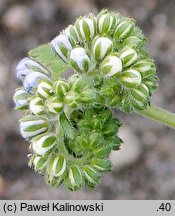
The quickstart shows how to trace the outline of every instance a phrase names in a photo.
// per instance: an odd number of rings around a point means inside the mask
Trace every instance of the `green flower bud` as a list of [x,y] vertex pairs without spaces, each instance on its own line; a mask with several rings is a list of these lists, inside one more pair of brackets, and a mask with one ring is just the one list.
[[44,117],[40,117],[31,115],[27,115],[27,116],[20,120],[20,129],[21,135],[25,138],[29,138],[40,134],[41,133],[45,132],[48,128],[48,120]]
[[140,72],[143,78],[146,78],[153,75],[154,73],[155,75],[156,69],[154,62],[150,59],[142,59],[144,60],[137,61],[133,66],[133,68]]
[[157,88],[158,84],[158,77],[154,75],[152,76],[150,76],[144,79],[144,84],[149,88],[149,92],[151,96],[153,90]]
[[68,81],[70,86],[71,90],[78,91],[81,87],[81,80],[82,80],[80,76],[80,74],[74,74],[72,75],[71,75]]
[[112,167],[112,165],[110,161],[108,160],[101,159],[97,158],[95,158],[91,160],[91,164],[97,171],[102,172],[107,172],[111,171]]
[[17,88],[13,98],[14,100],[14,102],[16,106],[15,108],[19,110],[24,110],[28,108],[28,103],[29,105],[28,100],[29,95],[24,89],[20,88],[18,90]]
[[132,89],[131,93],[132,97],[141,102],[145,102],[145,101],[147,102],[148,101],[149,91],[148,87],[144,84],[143,83],[141,84],[136,88]]
[[56,52],[65,63],[68,63],[69,53],[72,49],[72,45],[68,37],[69,36],[63,35],[65,34],[61,34],[59,35],[51,41],[51,45],[52,49]]
[[102,63],[100,68],[104,75],[109,77],[113,76],[118,73],[122,71],[122,61],[118,57],[114,55],[109,55],[111,56],[107,56]]
[[138,85],[142,82],[142,80],[141,76],[139,72],[133,69],[129,69],[125,71],[120,74],[120,77],[117,78],[119,78],[119,82],[126,87],[130,88],[134,87]]
[[91,166],[87,165],[83,167],[84,175],[86,179],[90,185],[90,186],[94,187],[95,186],[99,183],[100,176],[97,170]]
[[78,166],[74,165],[70,167],[68,171],[68,175],[66,181],[68,188],[72,190],[73,191],[74,191],[82,187],[83,183],[83,177],[82,172]]
[[73,108],[76,108],[78,106],[78,102],[77,102],[79,98],[79,94],[74,91],[72,91],[68,92],[69,93],[65,96],[64,100],[66,104]]
[[50,167],[48,171],[49,171],[50,176],[57,177],[59,177],[63,176],[66,170],[66,158],[65,160],[64,156],[60,155],[56,155],[50,162],[50,166],[49,164]]
[[98,146],[103,145],[104,141],[104,138],[102,134],[98,132],[95,132],[91,133],[91,134],[89,138],[90,146],[94,148],[93,149],[97,148]]
[[112,31],[116,23],[116,19],[115,15],[111,13],[106,10],[104,10],[98,15],[97,20],[97,24],[98,32],[103,35],[104,34],[111,34]]
[[90,68],[90,59],[85,49],[81,47],[76,47],[78,48],[73,49],[70,54],[70,63],[73,68],[74,69],[76,69],[74,70],[81,73],[84,72],[88,72]]
[[113,44],[112,40],[108,39],[110,38],[104,37],[99,37],[95,39],[93,43],[93,55],[96,61],[100,61],[102,60],[109,54],[113,51]]
[[91,16],[85,17],[81,17],[76,21],[75,25],[80,36],[82,40],[87,40],[89,41],[93,39],[96,33],[96,20],[94,16],[93,15]]
[[132,48],[137,48],[143,46],[145,43],[145,38],[143,37],[144,38],[135,36],[129,36],[131,37],[127,37],[124,41],[123,40],[122,47],[127,47],[128,46]]
[[36,98],[31,99],[29,106],[31,111],[32,111],[33,114],[38,115],[42,115],[44,113],[45,109],[44,104],[42,99],[38,97],[34,97]]
[[102,158],[100,159],[107,158],[108,157],[111,151],[111,147],[109,146],[104,146],[98,149],[94,150],[94,155],[98,158]]
[[66,95],[70,88],[68,83],[66,81],[62,80],[58,80],[57,82],[56,80],[53,86],[54,91],[58,96],[62,97]]
[[71,25],[69,25],[63,32],[69,39],[70,40],[72,45],[75,46],[78,42],[79,38],[78,33],[75,26]]
[[146,108],[148,104],[148,101],[146,100],[142,100],[142,101],[135,99],[137,98],[131,97],[130,100],[130,105],[136,110],[142,110]]
[[64,177],[57,177],[59,178],[47,175],[45,175],[45,180],[48,185],[55,188],[59,187],[63,182],[64,181]]
[[125,49],[121,51],[120,56],[121,61],[122,59],[123,65],[125,68],[130,66],[138,59],[138,55],[136,51],[133,49],[129,47],[126,47]]
[[120,22],[116,28],[114,35],[115,38],[119,39],[123,39],[130,35],[131,35],[132,31],[133,32],[135,24],[133,19],[124,19],[124,20]]
[[52,97],[48,99],[47,103],[47,107],[50,112],[55,114],[58,113],[62,112],[63,108],[64,108],[64,104],[61,98],[56,97]]
[[32,139],[32,148],[35,154],[36,153],[38,155],[43,155],[51,149],[56,143],[56,139],[55,135],[51,134],[44,134],[46,135],[42,135]]
[[79,98],[82,103],[93,103],[96,98],[96,91],[93,89],[88,89],[86,90],[81,92],[80,94],[80,98]]
[[33,160],[33,163],[32,163],[34,167],[35,172],[36,171],[40,171],[41,172],[46,168],[48,161],[48,154],[46,154],[42,156],[35,156]]
[[38,96],[44,99],[45,99],[51,96],[53,93],[52,85],[48,82],[42,81],[44,82],[39,83],[37,90]]

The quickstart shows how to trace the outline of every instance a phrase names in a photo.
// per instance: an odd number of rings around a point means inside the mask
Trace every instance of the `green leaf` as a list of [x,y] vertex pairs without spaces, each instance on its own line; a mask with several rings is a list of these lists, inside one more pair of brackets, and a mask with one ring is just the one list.
[[62,127],[64,131],[66,136],[71,139],[73,139],[75,135],[75,132],[73,126],[71,122],[67,117],[64,112],[60,115],[60,124]]
[[64,72],[68,69],[68,65],[65,64],[59,57],[59,56],[54,53],[50,46],[50,44],[45,44],[43,45],[42,45],[29,51],[29,53],[28,53],[30,57],[42,65],[52,73],[53,77],[53,79],[57,78],[60,74]]

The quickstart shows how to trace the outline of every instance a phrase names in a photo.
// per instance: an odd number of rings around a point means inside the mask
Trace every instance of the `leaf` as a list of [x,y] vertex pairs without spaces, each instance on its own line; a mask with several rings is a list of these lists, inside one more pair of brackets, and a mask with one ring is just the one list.
[[57,78],[60,74],[64,72],[68,69],[68,65],[65,64],[59,57],[59,56],[54,53],[50,46],[50,44],[45,44],[43,45],[42,45],[29,51],[29,53],[28,53],[30,57],[39,63],[47,69],[53,74],[53,79]]
[[75,133],[74,129],[72,124],[65,114],[64,111],[60,116],[60,124],[62,127],[64,131],[66,136],[71,139],[74,139]]

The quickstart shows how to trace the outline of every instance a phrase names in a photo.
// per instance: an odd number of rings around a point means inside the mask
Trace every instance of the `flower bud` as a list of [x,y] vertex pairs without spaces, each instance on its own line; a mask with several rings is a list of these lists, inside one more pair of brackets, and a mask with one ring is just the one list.
[[45,75],[41,73],[37,72],[32,72],[28,74],[25,78],[23,83],[25,90],[29,93],[34,93],[34,89],[37,88],[37,87],[39,83],[39,81],[44,80],[49,80],[49,78]]
[[56,137],[52,134],[48,134],[46,135],[42,135],[37,137],[32,140],[32,148],[35,154],[36,153],[38,155],[43,155],[51,149],[56,143]]
[[35,156],[33,160],[33,164],[35,172],[36,171],[42,171],[46,168],[48,161],[48,155],[43,155],[45,156]]
[[70,41],[68,37],[69,36],[63,35],[65,34],[61,34],[59,35],[51,41],[51,44],[52,48],[59,56],[65,63],[68,63],[69,53],[72,49],[72,46]]
[[98,158],[99,158],[103,159],[108,157],[111,151],[111,146],[106,146],[104,147],[104,146],[98,149],[94,150],[94,155]]
[[148,100],[143,101],[145,100],[142,101],[138,100],[135,98],[131,97],[130,100],[130,106],[134,107],[133,108],[133,109],[138,110],[142,110],[146,109],[146,108],[148,104]]
[[15,106],[16,104],[16,109],[23,110],[27,109],[28,107],[28,100],[29,94],[23,89],[17,89],[15,93],[13,98],[14,100]]
[[139,72],[133,69],[129,69],[121,73],[119,78],[119,82],[126,87],[130,88],[134,87],[138,85],[142,82],[142,80],[141,76]]
[[48,171],[51,176],[55,177],[59,177],[63,176],[64,172],[65,174],[66,168],[66,158],[65,160],[64,156],[60,155],[56,155],[51,161],[50,163],[50,167]]
[[77,165],[74,165],[70,167],[68,171],[68,176],[66,180],[67,185],[69,189],[72,189],[70,190],[74,191],[78,189],[82,187],[81,186],[83,185],[83,178],[82,173],[80,169]]
[[60,113],[63,109],[64,105],[62,99],[61,99],[57,97],[52,97],[48,99],[47,104],[48,110],[52,113],[57,114],[55,113]]
[[39,117],[31,115],[27,115],[27,116],[20,120],[20,129],[21,135],[25,138],[29,138],[40,134],[41,133],[45,132],[48,128],[48,124],[47,119],[43,117]]
[[62,80],[59,80],[55,82],[53,86],[54,91],[58,96],[62,97],[66,95],[69,90],[69,88],[70,88],[68,83],[66,81]]
[[42,99],[38,97],[34,97],[36,98],[31,99],[29,106],[31,111],[32,111],[33,114],[38,115],[42,115],[44,113],[45,107],[44,109],[44,104]]
[[98,32],[103,35],[104,34],[108,35],[109,33],[110,35],[116,23],[116,18],[111,12],[110,14],[107,10],[103,10],[105,11],[102,11],[99,15],[97,19],[97,24]]
[[158,84],[158,77],[154,75],[152,76],[150,76],[144,79],[144,84],[149,88],[149,92],[151,96],[153,90],[157,88]]
[[81,102],[86,103],[93,103],[96,98],[97,94],[95,90],[93,89],[89,89],[82,91],[80,94],[80,98],[79,98]]
[[49,97],[53,94],[53,90],[52,86],[50,82],[42,81],[43,82],[39,83],[37,90],[38,96],[43,99],[47,99]]
[[122,71],[122,61],[118,57],[114,55],[109,55],[111,56],[107,56],[102,63],[100,68],[101,68],[102,73],[106,76],[109,77],[113,76],[118,73]]
[[124,19],[124,20],[120,22],[116,28],[114,35],[115,38],[120,39],[124,39],[124,38],[129,36],[133,32],[135,24],[133,19]]
[[90,163],[97,171],[102,172],[107,172],[111,171],[112,167],[112,165],[110,161],[108,160],[101,159],[97,158],[93,158],[91,161],[91,163]]
[[92,132],[90,135],[89,140],[91,148],[92,146],[94,150],[95,148],[99,147],[97,146],[103,145],[104,141],[104,138],[102,134],[98,132]]
[[125,48],[120,54],[120,58],[122,61],[124,68],[131,66],[138,58],[138,56],[137,52],[133,49],[129,47]]
[[143,78],[146,78],[154,74],[155,74],[156,70],[156,68],[154,62],[150,59],[142,59],[144,60],[137,61],[133,66],[133,68],[140,72]]
[[73,108],[76,108],[78,106],[78,102],[77,102],[79,98],[79,94],[74,91],[72,91],[68,92],[69,93],[65,96],[64,100],[66,104]]
[[143,37],[132,36],[128,37],[123,41],[122,46],[123,47],[130,46],[128,47],[135,48],[140,47],[144,45],[145,44],[145,40],[147,40]]
[[90,185],[90,186],[94,187],[95,186],[99,183],[100,176],[97,170],[91,166],[89,165],[87,165],[83,167],[84,175]]
[[76,70],[74,71],[81,72],[88,72],[90,67],[90,59],[85,49],[80,47],[76,47],[78,48],[73,49],[70,54],[70,62],[71,66]]
[[96,20],[94,16],[90,16],[88,17],[81,17],[76,21],[75,25],[80,36],[82,40],[89,41],[93,39],[96,33]]
[[72,75],[71,75],[68,81],[71,88],[71,90],[73,90],[77,92],[78,90],[79,92],[79,90],[82,86],[83,80],[80,74],[74,74]]
[[16,71],[17,78],[22,79],[24,79],[29,73],[34,72],[38,72],[46,74],[49,74],[49,72],[41,65],[35,61],[29,58],[25,58],[21,60],[17,66]]
[[113,43],[109,38],[105,37],[99,37],[95,39],[93,43],[93,54],[96,61],[99,61],[104,59],[104,57],[111,53],[113,49]]
[[148,87],[143,83],[142,83],[136,88],[132,89],[131,94],[132,97],[130,99],[131,105],[137,110],[142,110],[146,108],[149,103],[149,97],[150,95]]
[[69,25],[63,32],[69,39],[72,45],[75,46],[78,42],[79,38],[78,33],[75,26],[71,25]]

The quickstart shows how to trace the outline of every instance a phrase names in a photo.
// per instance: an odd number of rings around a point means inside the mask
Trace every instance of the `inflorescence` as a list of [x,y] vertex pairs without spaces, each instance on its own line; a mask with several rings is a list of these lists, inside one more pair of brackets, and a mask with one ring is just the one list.
[[96,16],[91,14],[87,16],[78,18],[74,25],[70,25],[51,41],[50,45],[57,56],[65,62],[74,73],[67,78],[63,78],[61,75],[53,76],[52,72],[31,58],[24,58],[17,66],[17,77],[23,82],[23,86],[17,89],[14,96],[14,99],[17,109],[26,111],[24,116],[20,121],[20,130],[23,137],[30,142],[30,156],[29,165],[33,167],[35,171],[44,176],[47,183],[54,187],[58,187],[61,183],[65,182],[68,188],[74,191],[82,187],[87,186],[93,189],[99,182],[102,174],[111,170],[111,163],[109,159],[109,155],[112,150],[119,150],[122,141],[116,134],[121,124],[120,120],[113,117],[111,109],[116,108],[126,112],[146,109],[149,105],[152,92],[157,86],[156,68],[154,62],[146,50],[145,45],[146,40],[140,29],[136,25],[134,20],[120,15],[120,14],[103,10]]

